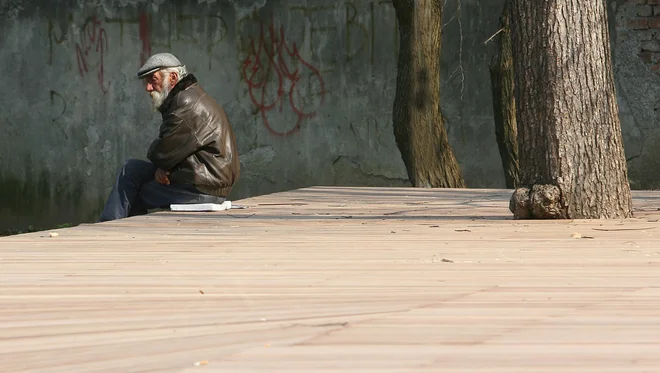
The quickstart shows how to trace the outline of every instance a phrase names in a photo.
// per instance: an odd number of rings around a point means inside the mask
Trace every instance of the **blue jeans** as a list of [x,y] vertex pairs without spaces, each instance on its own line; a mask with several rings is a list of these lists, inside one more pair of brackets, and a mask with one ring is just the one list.
[[158,183],[155,179],[156,166],[150,162],[136,159],[130,159],[124,165],[119,173],[99,221],[107,221],[125,218],[131,216],[147,214],[148,209],[169,208],[169,204],[221,203],[225,202],[225,198],[204,194],[191,184],[175,184],[165,185]]

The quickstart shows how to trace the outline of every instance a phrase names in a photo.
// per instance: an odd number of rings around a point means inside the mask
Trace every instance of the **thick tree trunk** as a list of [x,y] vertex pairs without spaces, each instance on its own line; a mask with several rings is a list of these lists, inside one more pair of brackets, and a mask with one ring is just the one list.
[[[605,0],[586,2],[580,0],[513,0],[511,17],[512,40],[515,76],[521,185],[531,187],[535,185],[555,185],[556,192],[546,188],[545,197],[558,196],[561,213],[554,216],[570,218],[624,218],[632,216],[631,197],[624,154],[614,84]],[[553,202],[539,197],[537,203]]]
[[400,39],[396,94],[393,107],[394,134],[411,182],[415,187],[465,187],[458,165],[450,146],[440,110],[440,59],[442,16],[442,0],[394,0],[393,4],[398,18]]
[[490,70],[493,99],[495,129],[496,137],[505,175],[506,187],[512,189],[519,185],[519,170],[516,113],[514,90],[514,76],[510,28],[510,6],[507,0],[501,19],[501,31],[497,37],[500,52],[491,60]]

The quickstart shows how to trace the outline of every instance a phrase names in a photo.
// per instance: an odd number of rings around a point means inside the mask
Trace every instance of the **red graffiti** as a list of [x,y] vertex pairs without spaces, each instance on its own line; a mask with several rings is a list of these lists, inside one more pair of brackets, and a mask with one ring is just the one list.
[[140,15],[139,24],[139,36],[142,46],[140,56],[140,65],[143,65],[146,61],[151,55],[151,43],[149,21],[148,16],[143,11]]
[[[282,136],[287,136],[298,131],[304,119],[314,117],[319,107],[323,104],[325,96],[325,89],[323,80],[318,70],[302,58],[295,43],[289,46],[284,37],[284,29],[281,25],[278,33],[271,21],[268,37],[264,32],[264,25],[260,24],[260,35],[257,47],[253,38],[250,42],[250,52],[243,64],[243,75],[247,83],[250,98],[260,111],[264,124],[268,131],[275,135]],[[279,114],[285,110],[285,104],[294,112],[292,128],[275,130],[268,120],[268,113],[275,109],[279,109]]]
[[82,77],[89,72],[88,64],[89,66],[90,51],[94,50],[97,54],[99,62],[99,66],[97,76],[99,85],[104,94],[109,90],[104,84],[104,54],[107,50],[107,37],[105,29],[101,26],[101,22],[94,16],[85,23],[81,30],[81,39],[80,43],[76,43],[76,48],[77,60],[79,71]]

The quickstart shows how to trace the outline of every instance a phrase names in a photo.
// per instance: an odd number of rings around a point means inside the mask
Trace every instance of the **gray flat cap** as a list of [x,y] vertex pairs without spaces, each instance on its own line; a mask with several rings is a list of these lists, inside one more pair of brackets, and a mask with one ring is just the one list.
[[150,74],[159,70],[166,68],[182,66],[181,62],[173,55],[169,53],[159,53],[151,56],[139,70],[137,74],[138,78],[141,79],[146,77]]

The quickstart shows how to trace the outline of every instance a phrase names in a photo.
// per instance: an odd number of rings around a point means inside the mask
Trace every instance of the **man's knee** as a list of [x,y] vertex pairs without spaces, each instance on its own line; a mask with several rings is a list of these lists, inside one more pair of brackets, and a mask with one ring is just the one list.
[[156,168],[152,163],[147,161],[136,159],[128,159],[124,164],[121,171],[121,176],[145,181],[151,178],[153,178]]
[[151,163],[143,160],[137,159],[129,159],[124,163],[123,168],[124,170],[128,171],[141,170],[150,165],[151,165]]

